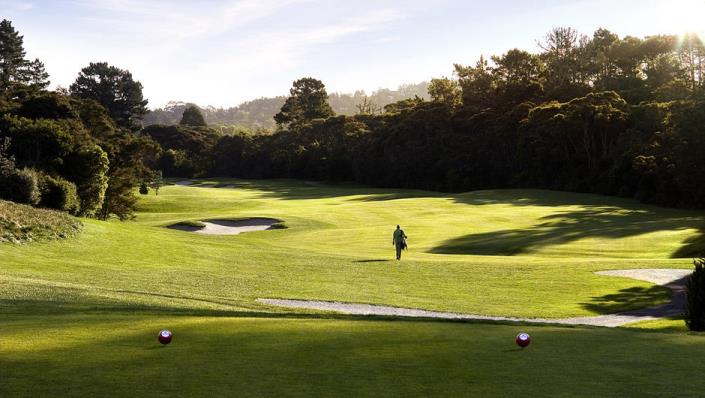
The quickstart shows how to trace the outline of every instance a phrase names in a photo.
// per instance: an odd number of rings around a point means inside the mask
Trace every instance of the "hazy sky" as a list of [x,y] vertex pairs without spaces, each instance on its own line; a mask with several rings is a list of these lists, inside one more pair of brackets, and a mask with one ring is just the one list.
[[9,18],[24,37],[28,56],[40,58],[45,63],[53,84],[68,87],[79,71],[91,61],[104,61],[130,71],[142,83],[151,108],[161,106],[170,100],[185,100],[203,105],[232,106],[249,99],[287,93],[292,81],[305,75],[322,79],[330,92],[348,92],[358,89],[393,88],[403,83],[414,83],[452,73],[452,63],[472,64],[481,55],[499,54],[516,47],[536,52],[537,42],[554,26],[571,26],[588,35],[601,26],[621,35],[643,36],[660,33],[681,33],[688,30],[705,30],[705,0],[579,0],[575,1],[543,0],[532,1],[512,0],[475,1],[469,0],[228,0],[208,1],[122,0],[0,0],[0,18]]

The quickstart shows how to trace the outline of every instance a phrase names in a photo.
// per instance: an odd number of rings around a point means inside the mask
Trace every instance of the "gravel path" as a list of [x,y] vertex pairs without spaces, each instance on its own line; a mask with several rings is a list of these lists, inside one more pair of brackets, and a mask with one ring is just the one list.
[[407,317],[471,320],[483,320],[578,325],[616,327],[635,322],[650,320],[681,314],[685,300],[684,279],[693,271],[680,269],[636,269],[632,270],[600,271],[596,274],[608,276],[623,277],[651,282],[670,288],[673,292],[672,301],[662,306],[608,315],[554,319],[501,317],[431,311],[415,309],[376,305],[321,301],[274,299],[257,299],[258,302],[269,305],[285,307],[338,312],[354,315],[373,315]]

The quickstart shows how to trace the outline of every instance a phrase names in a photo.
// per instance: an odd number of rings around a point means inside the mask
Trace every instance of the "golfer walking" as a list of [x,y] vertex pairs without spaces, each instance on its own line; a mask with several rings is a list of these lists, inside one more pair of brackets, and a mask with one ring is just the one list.
[[393,244],[396,248],[396,259],[400,261],[402,250],[406,248],[406,239],[407,237],[398,224],[393,234]]

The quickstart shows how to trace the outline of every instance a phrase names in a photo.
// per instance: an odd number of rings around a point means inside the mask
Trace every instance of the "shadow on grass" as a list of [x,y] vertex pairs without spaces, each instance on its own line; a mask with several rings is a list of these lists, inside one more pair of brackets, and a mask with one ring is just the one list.
[[604,315],[633,310],[644,309],[644,307],[653,307],[653,303],[667,301],[670,296],[670,289],[660,286],[653,286],[649,287],[634,287],[622,289],[617,293],[601,296],[593,297],[591,302],[581,304],[583,308],[597,314]]
[[532,253],[547,247],[560,245],[586,238],[609,238],[616,239],[661,231],[674,231],[688,229],[699,229],[701,233],[684,244],[672,257],[689,257],[705,246],[705,217],[694,217],[675,211],[667,211],[660,213],[649,210],[602,206],[557,213],[543,217],[541,223],[529,228],[496,231],[463,236],[446,241],[430,250],[431,253],[446,254],[502,255],[507,256]]
[[[288,200],[323,199],[349,196],[351,201],[370,202],[417,198],[448,198],[456,203],[476,206],[489,205],[534,206],[555,207],[558,213],[544,217],[541,223],[526,229],[504,230],[463,236],[449,240],[430,250],[431,253],[442,254],[511,255],[528,254],[549,246],[558,245],[589,237],[621,238],[659,231],[670,231],[696,228],[700,233],[686,242],[671,257],[678,258],[694,257],[705,252],[705,213],[696,214],[672,209],[663,209],[639,204],[635,200],[600,195],[529,189],[486,190],[455,194],[416,190],[376,188],[347,183],[331,184],[297,180],[285,180],[212,179],[207,181],[216,185],[248,190],[257,191],[261,197]],[[572,210],[560,212],[561,208],[568,207]],[[581,210],[574,210],[577,205]]]

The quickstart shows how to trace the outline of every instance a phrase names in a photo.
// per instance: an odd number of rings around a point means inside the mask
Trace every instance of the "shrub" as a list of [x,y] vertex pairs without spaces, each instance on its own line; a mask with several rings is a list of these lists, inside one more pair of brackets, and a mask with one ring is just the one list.
[[693,331],[705,331],[705,259],[702,258],[694,261],[695,269],[694,273],[688,278],[686,286],[687,290],[687,299],[685,317],[686,326]]
[[40,183],[41,197],[39,204],[42,207],[65,211],[76,215],[80,209],[80,202],[75,184],[59,177],[54,177],[44,175]]
[[71,180],[76,183],[78,195],[81,203],[80,215],[90,217],[95,215],[102,207],[105,195],[108,185],[108,178],[109,162],[107,153],[102,148],[97,145],[93,145],[71,154],[65,160],[66,165],[63,175],[71,175]]
[[16,169],[9,170],[0,175],[0,198],[19,203],[34,205],[38,204],[41,196],[39,188],[39,174],[35,171],[28,169]]
[[140,185],[139,189],[139,193],[143,195],[147,195],[149,193],[149,189],[146,183],[142,182]]

